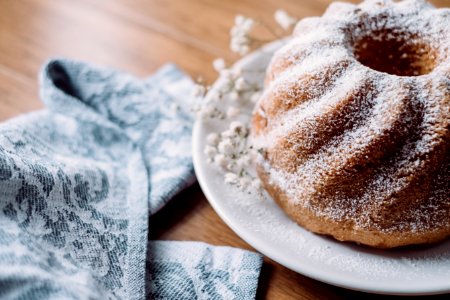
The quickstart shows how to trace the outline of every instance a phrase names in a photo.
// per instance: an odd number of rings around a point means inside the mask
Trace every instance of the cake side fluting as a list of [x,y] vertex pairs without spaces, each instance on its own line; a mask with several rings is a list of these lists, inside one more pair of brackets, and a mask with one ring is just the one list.
[[[366,1],[359,5],[336,3],[329,8],[323,17],[302,20],[297,26],[292,40],[275,54],[267,71],[264,93],[255,108],[252,121],[251,141],[261,154],[255,160],[258,173],[266,190],[292,218],[305,228],[317,233],[332,235],[339,240],[353,241],[381,248],[435,242],[450,236],[450,132],[450,25],[450,9],[434,9],[425,1]],[[382,56],[388,51],[385,65],[377,61],[375,66],[364,60],[374,54]],[[392,57],[402,62],[396,66],[390,66]]]

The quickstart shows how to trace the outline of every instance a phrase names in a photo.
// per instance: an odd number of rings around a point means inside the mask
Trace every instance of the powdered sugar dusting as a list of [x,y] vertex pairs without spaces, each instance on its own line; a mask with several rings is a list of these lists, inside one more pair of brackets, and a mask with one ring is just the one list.
[[[450,241],[425,248],[400,249],[388,251],[378,250],[340,242],[308,232],[289,219],[277,205],[268,196],[261,197],[255,192],[247,193],[223,184],[223,176],[220,172],[206,163],[206,157],[202,150],[206,144],[206,136],[211,132],[218,132],[228,127],[227,120],[221,120],[219,125],[214,122],[200,125],[201,133],[194,141],[201,150],[193,153],[199,180],[203,187],[207,187],[207,196],[219,213],[237,233],[258,250],[294,270],[317,279],[351,288],[375,292],[395,293],[434,292],[450,291],[448,280],[450,273]],[[251,75],[253,70],[259,70],[268,64],[267,56],[274,51],[273,45],[270,50],[265,50],[246,62],[243,66]],[[354,71],[345,74],[345,76],[350,76]],[[258,77],[258,82],[262,83],[263,79]],[[276,168],[270,171],[277,172]],[[251,111],[245,111],[249,115]],[[405,153],[411,152],[405,149]],[[418,159],[420,165],[422,161]]]
[[[370,0],[357,5],[342,3],[333,3],[322,18],[310,18],[300,21],[296,27],[293,40],[276,53],[269,68],[265,91],[255,111],[267,124],[251,137],[256,147],[265,149],[257,162],[270,176],[270,182],[283,190],[295,204],[309,208],[317,214],[333,220],[352,220],[355,227],[388,232],[419,232],[446,228],[450,235],[450,145],[450,9],[436,9],[425,1],[409,0],[399,2]],[[375,70],[366,65],[372,46],[384,43],[398,52],[397,46],[405,42],[404,53],[394,53],[386,59],[395,58],[399,68],[387,64],[381,67],[396,73],[391,75],[384,70]],[[325,87],[317,77],[332,66],[341,66],[328,78],[335,83]],[[290,104],[276,112],[271,106],[273,101],[280,102],[285,98],[292,102],[296,95],[301,95],[297,105]],[[356,101],[351,102],[352,94],[358,95]]]

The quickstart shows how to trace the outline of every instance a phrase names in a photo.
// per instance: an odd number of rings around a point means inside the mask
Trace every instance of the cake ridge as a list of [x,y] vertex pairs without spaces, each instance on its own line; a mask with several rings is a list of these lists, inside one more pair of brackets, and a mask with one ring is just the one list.
[[349,240],[383,248],[438,241],[450,236],[450,116],[450,8],[437,9],[424,0],[367,0],[357,5],[338,2],[331,4],[323,16],[304,19],[295,26],[292,40],[275,54],[267,71],[265,90],[254,111],[251,132],[251,140],[255,147],[262,150],[255,160],[258,173],[266,190],[294,220],[308,229],[318,233],[329,234],[340,240]]

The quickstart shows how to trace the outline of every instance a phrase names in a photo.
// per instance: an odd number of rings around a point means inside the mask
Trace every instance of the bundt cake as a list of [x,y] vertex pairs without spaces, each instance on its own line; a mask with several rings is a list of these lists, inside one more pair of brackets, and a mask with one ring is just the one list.
[[388,248],[406,245],[437,242],[450,236],[450,8],[437,9],[427,2],[419,0],[386,1],[365,1],[357,5],[338,2],[331,4],[323,16],[303,19],[296,26],[291,40],[275,53],[267,70],[264,91],[253,112],[251,128],[251,141],[259,153],[255,161],[257,171],[265,189],[293,220],[312,232],[329,235],[341,241],[351,241],[379,248]]

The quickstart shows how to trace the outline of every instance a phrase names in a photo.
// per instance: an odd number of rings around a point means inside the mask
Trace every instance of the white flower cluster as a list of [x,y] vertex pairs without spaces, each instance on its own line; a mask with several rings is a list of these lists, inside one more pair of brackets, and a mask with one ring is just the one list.
[[[261,182],[252,175],[251,160],[255,150],[248,143],[249,127],[236,119],[246,116],[250,103],[256,103],[261,96],[262,86],[247,81],[248,76],[244,76],[247,71],[237,68],[228,68],[224,59],[220,58],[213,61],[213,67],[220,74],[216,85],[212,88],[199,82],[194,92],[194,96],[199,100],[194,108],[198,118],[205,119],[225,119],[231,123],[226,130],[220,133],[212,133],[207,136],[207,144],[204,149],[204,153],[210,163],[223,171],[225,183],[233,185],[244,191],[256,190],[261,193]],[[253,19],[238,15],[235,19],[235,23],[230,32],[231,36],[230,48],[234,52],[244,55],[248,53],[252,47],[260,41],[250,35],[251,31],[256,23]],[[291,28],[299,20],[290,16],[283,10],[277,10],[274,15],[275,19],[282,28],[287,29]]]
[[227,68],[223,58],[219,58],[213,61],[213,67],[219,74],[219,84],[212,89],[200,83],[196,87],[194,91],[194,95],[198,100],[193,110],[196,114],[198,118],[205,119],[217,118],[222,119],[227,118],[232,119],[242,114],[241,107],[250,101],[256,103],[260,96],[261,86],[248,83],[243,75],[244,70],[237,68]]
[[[250,51],[252,46],[262,41],[250,35],[250,33],[254,27],[256,23],[254,19],[246,17],[238,14],[235,18],[235,23],[230,32],[231,37],[230,44],[230,50],[242,56],[246,54]],[[290,15],[283,9],[277,9],[274,14],[275,20],[285,31],[290,29],[300,20]],[[276,38],[279,38],[275,31],[271,30],[268,26],[264,26],[272,33],[273,33]],[[264,25],[264,23],[260,22],[257,24]]]
[[289,15],[285,10],[279,9],[274,13],[274,15],[275,21],[285,30],[287,30],[294,26],[294,25],[300,20],[296,18]]
[[209,163],[211,163],[218,167],[225,172],[224,178],[225,183],[235,185],[242,190],[247,190],[251,187],[256,190],[260,190],[260,183],[259,179],[253,177],[248,171],[251,163],[252,149],[248,146],[247,139],[250,130],[242,123],[238,121],[233,121],[227,130],[221,133],[212,133],[207,136],[207,144],[204,151]]
[[231,36],[230,49],[234,52],[243,55],[247,54],[250,50],[251,45],[253,44],[254,40],[250,35],[250,32],[256,23],[253,19],[245,17],[241,15],[237,15],[235,19],[235,23],[230,32]]

